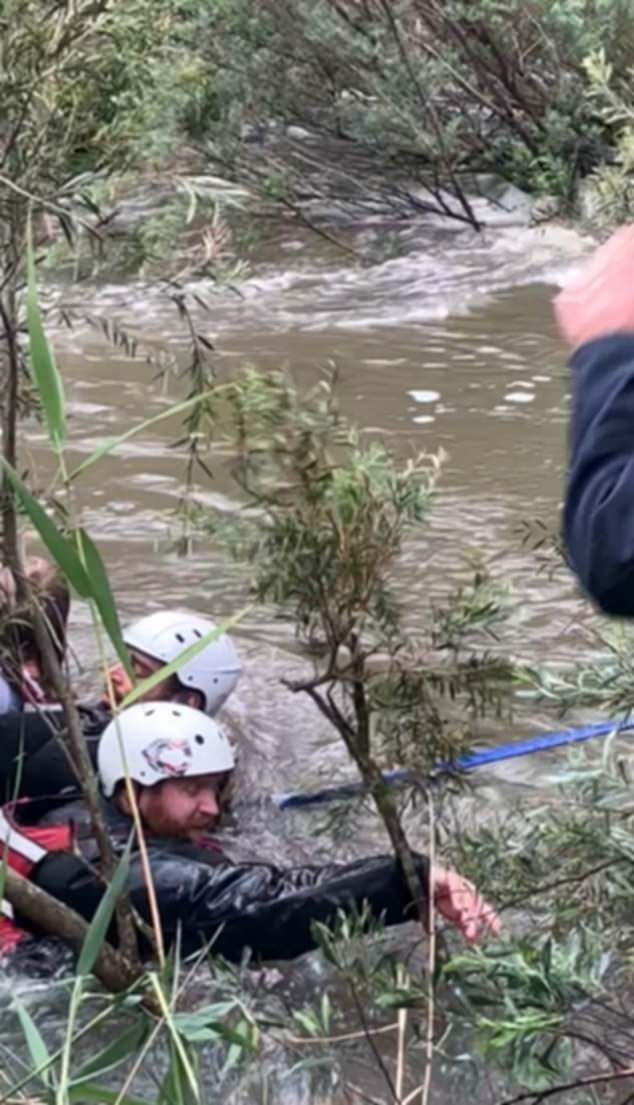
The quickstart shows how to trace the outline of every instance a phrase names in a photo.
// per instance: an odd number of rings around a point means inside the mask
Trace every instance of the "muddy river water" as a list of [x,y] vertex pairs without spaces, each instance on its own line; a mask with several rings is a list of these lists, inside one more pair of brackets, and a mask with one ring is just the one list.
[[[242,359],[264,367],[288,366],[302,383],[310,383],[330,360],[337,364],[341,407],[362,427],[384,438],[399,457],[441,447],[448,453],[439,498],[429,525],[407,547],[400,586],[411,620],[466,572],[460,553],[478,550],[493,558],[494,570],[513,587],[514,613],[504,639],[507,651],[528,661],[562,663],[576,659],[585,646],[583,624],[591,614],[570,576],[541,572],[535,554],[521,544],[520,524],[536,517],[555,528],[561,503],[569,397],[565,352],[555,332],[549,303],[556,286],[589,248],[573,231],[557,228],[502,227],[481,236],[452,228],[403,237],[402,255],[382,263],[357,267],[290,231],[239,285],[240,294],[197,286],[212,308],[200,321],[215,343],[220,369]],[[243,606],[249,581],[208,538],[194,539],[190,555],[184,558],[173,549],[179,526],[173,513],[183,489],[184,460],[170,445],[179,434],[172,421],[134,439],[85,475],[79,493],[85,522],[103,550],[123,619],[131,619],[160,606],[185,606],[221,619]],[[245,792],[251,798],[340,779],[346,772],[345,758],[308,703],[295,700],[279,682],[300,664],[290,627],[265,609],[248,614],[236,635],[246,672],[225,717],[241,747]],[[165,394],[142,357],[130,361],[83,326],[53,333],[69,402],[71,463],[78,462],[102,441],[160,410],[184,392],[176,381]],[[260,855],[295,861],[358,854],[381,843],[374,822],[361,823],[353,841],[315,837],[313,814],[283,815],[256,803],[240,825],[242,839]],[[139,285],[108,283],[82,290],[81,302],[96,314],[116,319],[141,337],[181,352],[185,334],[175,312],[155,290]],[[502,765],[486,782],[502,802],[518,788],[539,787],[554,757]],[[71,619],[81,686],[91,687],[94,650],[87,612],[78,606]],[[214,481],[199,488],[202,499],[229,512],[240,506],[221,462],[214,466]],[[554,727],[552,715],[523,710],[513,733],[482,732],[485,743]],[[53,472],[41,430],[29,426],[28,456],[43,483]],[[285,1103],[314,1100],[291,1081],[275,1098]],[[43,992],[20,978],[19,987],[37,1009]],[[457,1100],[439,1087],[434,1102]],[[64,291],[64,300],[78,304],[81,293]]]

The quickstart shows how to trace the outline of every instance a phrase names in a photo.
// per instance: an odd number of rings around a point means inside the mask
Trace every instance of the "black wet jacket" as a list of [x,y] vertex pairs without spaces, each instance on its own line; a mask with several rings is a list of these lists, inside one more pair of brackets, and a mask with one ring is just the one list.
[[[256,959],[292,959],[315,947],[312,923],[333,921],[338,910],[360,908],[366,900],[375,916],[392,925],[415,919],[415,912],[399,864],[389,856],[372,857],[346,864],[284,868],[262,863],[233,863],[215,848],[154,838],[148,840],[151,867],[165,938],[171,944],[180,928],[183,952],[188,952],[213,939],[213,953],[232,961],[240,961],[248,947]],[[92,918],[105,888],[83,858],[63,852],[50,853],[34,868],[31,877],[36,884],[77,911],[88,920]],[[128,884],[132,902],[144,919],[150,919],[144,880],[138,852],[132,854]],[[130,822],[107,804],[106,809],[112,839],[119,849],[130,831]],[[60,807],[53,821],[72,819],[83,807],[76,803]],[[416,859],[425,888],[427,883],[428,864],[423,856]],[[80,846],[88,856],[93,845],[82,832],[80,823]],[[85,824],[85,813],[76,820]]]
[[570,433],[570,459],[564,518],[564,533],[570,561],[584,588],[606,613],[634,617],[634,337],[633,333],[613,335],[584,344],[574,355],[571,362],[572,372],[573,402]]
[[[19,797],[37,798],[58,795],[64,790],[76,788],[78,781],[72,768],[59,735],[65,724],[63,711],[51,710],[45,712],[15,711],[0,715],[0,803]],[[112,716],[105,703],[92,706],[82,705],[78,707],[89,753],[94,764],[100,735]]]

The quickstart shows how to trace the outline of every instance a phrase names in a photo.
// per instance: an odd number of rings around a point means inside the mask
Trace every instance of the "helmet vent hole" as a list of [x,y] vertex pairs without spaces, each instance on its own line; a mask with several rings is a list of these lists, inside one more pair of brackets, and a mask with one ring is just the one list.
[[185,639],[184,636],[180,633],[176,633],[175,635],[177,640],[181,643],[185,643]]
[[148,717],[152,716],[154,713],[154,708],[151,708],[146,710],[145,716]]
[[197,744],[199,745],[203,745],[205,741],[205,737],[200,734],[197,734],[194,739]]
[[219,681],[218,677],[214,677],[214,684],[217,684]]
[[182,716],[181,715],[181,713],[179,710],[173,709],[172,712],[173,716],[178,717]]
[[198,639],[202,639],[202,635],[198,629],[193,629],[193,635],[197,637]]

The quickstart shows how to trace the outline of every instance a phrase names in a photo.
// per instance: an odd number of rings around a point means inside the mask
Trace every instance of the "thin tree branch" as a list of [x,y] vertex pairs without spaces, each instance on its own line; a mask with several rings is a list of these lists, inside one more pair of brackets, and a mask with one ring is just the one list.
[[[4,884],[4,895],[14,908],[38,928],[66,942],[77,952],[81,949],[88,930],[87,922],[73,910],[7,866],[3,874]],[[93,967],[93,973],[112,992],[117,993],[127,990],[138,977],[138,972],[126,957],[104,942]]]
[[551,1097],[570,1090],[580,1088],[619,1081],[628,1077],[634,1077],[634,1065],[621,1071],[595,1075],[560,1084],[540,1092],[533,1091],[520,1094],[514,1097],[503,1100],[497,1105],[517,1105],[521,1102],[531,1101],[536,1105],[540,1105],[544,1101]]

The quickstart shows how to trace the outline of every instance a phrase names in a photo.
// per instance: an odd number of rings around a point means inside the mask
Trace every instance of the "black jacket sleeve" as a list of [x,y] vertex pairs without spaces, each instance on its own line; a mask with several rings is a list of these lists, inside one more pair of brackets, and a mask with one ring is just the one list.
[[[292,959],[316,947],[311,928],[313,921],[332,922],[338,909],[351,910],[367,901],[374,915],[390,926],[416,917],[398,862],[385,855],[348,864],[284,869],[262,864],[233,864],[222,859],[212,865],[184,860],[178,856],[152,848],[151,864],[165,937],[170,943],[180,927],[185,952],[213,939],[213,952],[238,962],[248,947],[256,959]],[[32,875],[33,881],[90,920],[103,893],[103,885],[81,861],[64,853],[54,853],[43,859]],[[149,911],[140,863],[132,862],[129,883],[132,902],[142,916],[149,921]],[[427,862],[422,856],[417,860],[424,888],[427,884]]]
[[3,802],[21,796],[41,796],[52,785],[57,790],[62,789],[56,785],[61,778],[64,786],[72,773],[62,748],[59,746],[59,762],[56,754],[58,743],[55,733],[55,724],[60,725],[60,717],[48,721],[41,714],[13,711],[0,716],[0,797]]
[[572,372],[573,401],[570,434],[570,462],[564,516],[564,535],[571,563],[585,589],[607,613],[634,617],[634,334],[617,334],[584,344],[574,355],[571,362]]
[[[0,716],[0,803],[19,797],[38,798],[58,795],[63,791],[77,786],[77,779],[58,735],[65,723],[63,712],[53,711],[48,718],[41,713],[15,711]],[[110,718],[108,710],[81,706],[80,711],[83,731],[92,760],[96,763],[96,751],[100,734]]]

